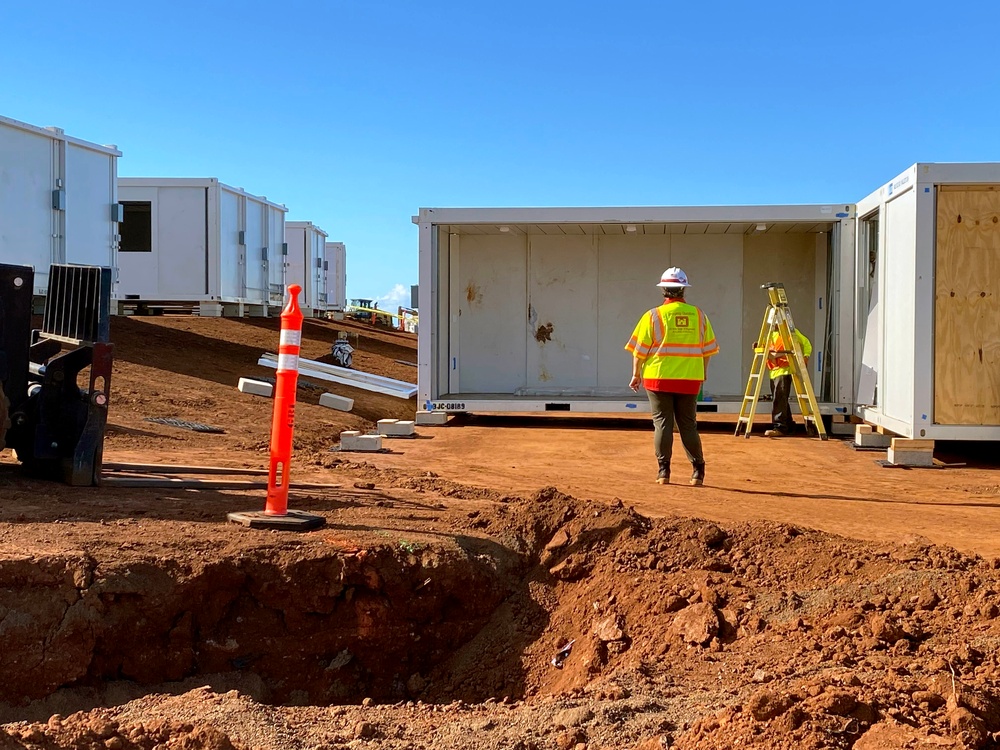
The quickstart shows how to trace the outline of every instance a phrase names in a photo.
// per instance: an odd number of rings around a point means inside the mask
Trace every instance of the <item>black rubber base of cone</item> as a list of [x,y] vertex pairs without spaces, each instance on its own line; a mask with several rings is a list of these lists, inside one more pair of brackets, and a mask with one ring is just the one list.
[[282,516],[268,515],[261,511],[231,513],[227,515],[229,521],[241,524],[253,529],[271,529],[297,531],[305,531],[312,530],[322,527],[325,523],[325,517],[296,510],[288,510],[286,515]]

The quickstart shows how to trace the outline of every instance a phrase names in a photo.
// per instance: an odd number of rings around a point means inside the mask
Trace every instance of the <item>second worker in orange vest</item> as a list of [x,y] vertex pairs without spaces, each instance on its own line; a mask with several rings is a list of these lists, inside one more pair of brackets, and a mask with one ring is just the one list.
[[705,477],[705,464],[700,437],[697,430],[697,396],[706,377],[709,358],[718,353],[719,349],[710,321],[700,309],[684,302],[684,291],[689,285],[686,274],[680,268],[672,267],[664,272],[658,285],[664,294],[663,304],[645,313],[640,319],[625,349],[633,355],[632,377],[629,386],[636,392],[641,384],[646,389],[654,424],[654,449],[659,468],[656,482],[662,484],[669,483],[674,423],[676,422],[686,454],[693,467],[690,484],[702,485]]

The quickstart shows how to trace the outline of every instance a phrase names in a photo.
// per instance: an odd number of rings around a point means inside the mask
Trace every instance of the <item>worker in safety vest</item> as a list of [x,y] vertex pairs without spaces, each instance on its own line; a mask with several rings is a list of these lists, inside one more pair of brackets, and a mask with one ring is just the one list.
[[[791,354],[791,343],[783,341],[780,331],[776,330],[770,335],[766,362],[769,370],[772,399],[772,428],[765,431],[764,435],[770,437],[781,437],[790,435],[795,427],[790,407],[790,397],[793,385],[790,367],[788,358]],[[797,340],[804,356],[806,367],[812,350],[811,342],[798,329],[794,329],[793,334]]]
[[707,375],[709,358],[720,351],[708,316],[698,308],[684,301],[685,289],[690,286],[685,271],[673,266],[664,272],[658,285],[663,290],[663,304],[645,313],[640,319],[625,349],[633,355],[632,377],[629,386],[636,393],[641,384],[645,387],[650,404],[654,426],[654,449],[659,468],[656,483],[669,484],[674,424],[676,420],[684,449],[693,466],[690,485],[702,485],[705,477],[705,463],[696,419],[698,394]]

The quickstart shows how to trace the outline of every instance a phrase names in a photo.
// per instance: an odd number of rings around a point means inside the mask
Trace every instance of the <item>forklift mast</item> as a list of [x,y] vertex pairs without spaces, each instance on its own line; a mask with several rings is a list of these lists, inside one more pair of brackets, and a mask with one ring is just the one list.
[[76,486],[97,485],[100,478],[114,348],[110,343],[110,321],[111,269],[91,266],[51,265],[42,328],[32,330],[33,270],[29,267],[0,264],[0,448],[11,447],[26,470],[36,477],[61,480]]

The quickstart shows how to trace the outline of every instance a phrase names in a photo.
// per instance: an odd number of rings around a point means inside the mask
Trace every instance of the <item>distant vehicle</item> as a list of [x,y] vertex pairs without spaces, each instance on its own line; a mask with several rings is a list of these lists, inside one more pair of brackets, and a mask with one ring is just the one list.
[[388,327],[392,327],[392,314],[378,309],[378,302],[372,299],[360,298],[351,299],[345,313],[345,317],[361,322]]

